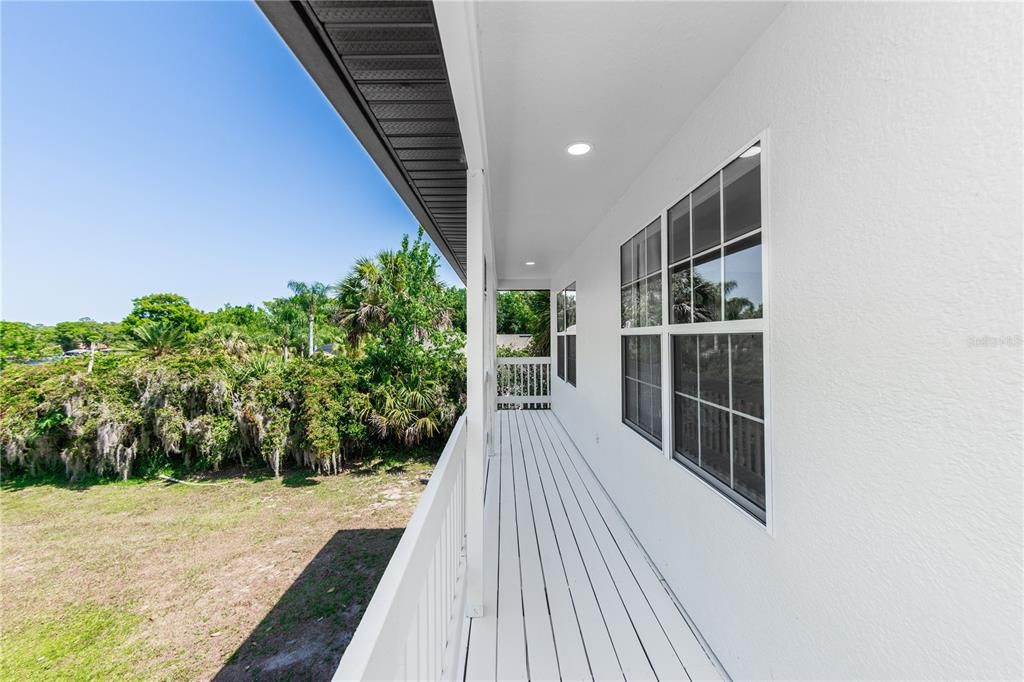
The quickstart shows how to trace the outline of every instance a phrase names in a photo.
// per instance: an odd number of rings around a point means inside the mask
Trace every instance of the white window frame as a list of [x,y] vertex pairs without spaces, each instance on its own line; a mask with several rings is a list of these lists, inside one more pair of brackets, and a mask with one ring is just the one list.
[[[770,129],[763,129],[714,166],[714,170],[702,176],[663,208],[659,214],[662,228],[661,239],[662,324],[645,327],[620,327],[620,337],[630,335],[657,335],[661,337],[662,455],[666,460],[710,491],[748,522],[773,537],[775,533],[774,492],[774,451],[773,442],[770,359],[771,355],[771,330],[772,236],[770,202],[770,176],[771,170]],[[738,334],[758,334],[762,335],[764,403],[765,518],[763,522],[712,483],[673,456],[674,440],[674,388],[672,378],[672,335]],[[759,233],[761,238],[762,317],[757,319],[729,320],[706,322],[670,323],[671,299],[669,236],[671,226],[668,221],[668,210],[691,194],[705,182],[715,176],[756,142],[761,148],[760,170],[761,182],[761,228],[719,244],[719,248]],[[639,434],[622,419],[620,425],[651,446],[651,441]],[[619,369],[620,385],[624,370],[620,349]],[[719,201],[724,203],[724,194],[719,187]],[[657,218],[652,217],[642,224],[648,225]],[[722,306],[726,304],[722,291]],[[691,259],[700,254],[690,253]],[[621,320],[621,301],[619,315]]]

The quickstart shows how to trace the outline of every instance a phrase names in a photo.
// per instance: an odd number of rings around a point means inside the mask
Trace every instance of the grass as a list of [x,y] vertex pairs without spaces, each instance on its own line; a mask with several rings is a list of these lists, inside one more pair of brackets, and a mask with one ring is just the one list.
[[326,478],[295,470],[282,477],[229,472],[205,478],[203,486],[174,484],[163,480],[67,484],[58,478],[9,479],[0,486],[0,578],[3,586],[0,609],[0,680],[144,679],[149,680],[319,679],[331,676],[415,505],[431,467],[429,454],[421,452],[410,458],[384,454],[346,473]]

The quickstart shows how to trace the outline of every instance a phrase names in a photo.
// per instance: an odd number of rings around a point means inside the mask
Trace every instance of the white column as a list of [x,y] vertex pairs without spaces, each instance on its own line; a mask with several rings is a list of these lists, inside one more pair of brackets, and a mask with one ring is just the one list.
[[466,616],[483,617],[483,508],[487,397],[485,393],[486,388],[487,338],[487,306],[484,293],[485,272],[484,195],[483,172],[478,169],[469,169],[467,176],[467,338],[466,343],[467,365],[467,412],[466,515],[467,553]]

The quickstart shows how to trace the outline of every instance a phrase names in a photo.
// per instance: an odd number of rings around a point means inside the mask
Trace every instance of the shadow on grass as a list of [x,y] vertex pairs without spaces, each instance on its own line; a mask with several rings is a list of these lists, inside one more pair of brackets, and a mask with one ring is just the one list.
[[232,682],[244,680],[325,680],[331,678],[402,534],[402,529],[339,530],[324,546],[213,679],[219,682]]
[[112,476],[104,477],[93,475],[86,475],[72,481],[63,473],[48,472],[36,474],[22,473],[12,475],[4,475],[0,480],[0,489],[7,491],[21,490],[32,487],[47,486],[77,491],[85,491],[94,486],[119,483],[125,483],[120,478]]
[[[169,486],[179,484],[163,477],[168,476],[179,480],[197,483],[235,480],[255,483],[277,478],[287,487],[306,487],[318,485],[317,473],[309,469],[287,469],[278,477],[267,467],[253,467],[233,466],[217,471],[186,467],[181,463],[152,465],[125,481],[114,475],[99,476],[87,473],[72,481],[61,470],[32,474],[22,472],[0,475],[0,490],[11,491],[38,486],[49,486],[71,490],[83,491],[98,485],[120,484],[125,485],[162,481]],[[444,446],[445,439],[436,439],[413,446],[381,445],[367,446],[358,457],[352,458],[342,470],[356,476],[374,476],[382,473],[397,474],[406,472],[410,464],[435,464]]]

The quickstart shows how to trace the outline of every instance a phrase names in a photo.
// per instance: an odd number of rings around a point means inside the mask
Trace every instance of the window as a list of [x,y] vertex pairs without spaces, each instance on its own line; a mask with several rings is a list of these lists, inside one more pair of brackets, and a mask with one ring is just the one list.
[[623,395],[623,422],[655,444],[660,446],[662,442],[661,347],[661,337],[657,335],[629,335],[622,337]]
[[661,231],[660,217],[620,247],[621,317],[621,327],[626,328],[656,326],[662,324]]
[[757,142],[668,210],[668,242],[672,375],[672,456],[761,522],[766,522],[766,482],[763,294],[760,146]]
[[765,521],[765,471],[763,361],[763,334],[672,335],[673,382],[673,456],[760,520]]
[[572,385],[576,386],[576,286],[574,282],[558,293],[556,300],[557,331],[556,350],[557,376]]
[[670,323],[679,324],[763,318],[761,262],[761,217],[760,146],[755,144],[671,208],[668,213],[669,233]]

